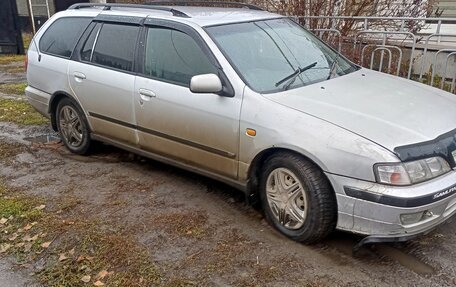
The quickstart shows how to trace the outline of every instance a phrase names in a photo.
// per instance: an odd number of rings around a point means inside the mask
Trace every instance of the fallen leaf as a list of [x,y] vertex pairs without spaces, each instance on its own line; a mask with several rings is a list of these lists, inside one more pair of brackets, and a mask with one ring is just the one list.
[[41,247],[44,248],[48,248],[52,242],[53,241],[47,241],[49,242],[45,242],[41,244]]
[[21,243],[18,243],[14,246],[17,247],[19,248],[24,246],[26,244],[23,242],[19,242]]
[[37,210],[42,210],[47,206],[43,205],[40,205],[34,208]]
[[93,262],[91,261],[95,258],[94,257],[86,256],[81,256],[83,255],[79,256],[77,259],[77,262],[80,262],[86,260],[90,262]]
[[69,252],[68,251],[69,255],[73,256],[75,253],[75,248],[72,248]]
[[6,244],[1,244],[0,247],[0,253],[4,253],[6,252],[11,248],[11,244],[4,243]]
[[7,218],[3,218],[3,216],[0,220],[0,224],[2,225],[6,223],[8,220]]
[[38,239],[39,235],[39,234],[34,235],[36,236],[30,237],[28,234],[23,237],[23,241],[32,242],[32,241],[36,241]]
[[104,286],[106,285],[102,282],[98,280],[99,281],[97,281],[92,285],[97,286]]
[[8,240],[13,241],[18,237],[18,234],[16,233],[12,234],[8,239]]
[[33,226],[32,224],[27,224],[23,229],[26,231],[30,230]]
[[24,246],[24,250],[25,252],[29,252],[30,251],[32,247],[32,243],[26,243]]
[[107,270],[103,270],[101,271],[97,274],[96,279],[102,279],[106,277],[109,273]]
[[89,275],[85,275],[87,276],[83,276],[81,279],[82,282],[86,283],[90,282],[91,278],[91,276]]
[[59,255],[59,257],[58,261],[60,262],[65,260],[68,259],[68,258],[65,253],[63,253]]

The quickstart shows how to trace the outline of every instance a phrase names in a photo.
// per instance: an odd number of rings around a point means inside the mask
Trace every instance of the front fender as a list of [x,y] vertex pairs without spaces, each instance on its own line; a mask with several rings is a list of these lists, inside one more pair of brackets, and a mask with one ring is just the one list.
[[[303,155],[315,163],[325,172],[370,181],[375,181],[373,170],[373,164],[380,162],[399,162],[398,158],[394,153],[379,145],[361,136],[323,120],[276,103],[246,88],[241,115],[240,129],[241,133],[240,140],[240,168],[239,177],[242,182],[248,180],[250,166],[254,159],[262,152],[272,148],[287,149]],[[247,128],[256,129],[256,134],[253,138],[245,133]]]

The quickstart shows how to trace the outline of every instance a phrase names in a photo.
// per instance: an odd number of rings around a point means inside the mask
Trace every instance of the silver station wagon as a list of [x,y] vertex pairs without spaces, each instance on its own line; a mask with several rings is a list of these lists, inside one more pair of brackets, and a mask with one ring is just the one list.
[[366,235],[360,244],[385,241],[401,241],[428,232],[456,213],[456,96],[422,84],[362,68],[350,62],[291,19],[242,3],[239,8],[110,4],[75,4],[67,10],[54,15],[36,34],[28,52],[28,63],[26,97],[37,110],[51,119],[52,127],[59,132],[66,147],[77,155],[87,153],[93,140],[104,142],[147,157],[193,171],[224,182],[245,191],[247,198],[261,202],[267,220],[279,231],[293,240],[309,243],[319,241],[335,229]]

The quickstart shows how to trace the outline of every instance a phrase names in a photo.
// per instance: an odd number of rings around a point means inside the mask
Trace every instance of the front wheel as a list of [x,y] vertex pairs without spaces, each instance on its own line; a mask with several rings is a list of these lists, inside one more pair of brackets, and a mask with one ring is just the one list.
[[337,219],[337,205],[335,195],[331,187],[329,182],[321,170],[311,163],[299,156],[291,153],[279,153],[266,160],[260,179],[260,196],[265,216],[269,223],[282,233],[294,240],[306,243],[313,243],[320,240],[325,237],[334,230]]
[[91,141],[87,121],[82,111],[74,100],[68,98],[64,98],[59,103],[57,107],[56,114],[57,127],[63,142],[70,151],[76,154],[86,154],[89,149]]

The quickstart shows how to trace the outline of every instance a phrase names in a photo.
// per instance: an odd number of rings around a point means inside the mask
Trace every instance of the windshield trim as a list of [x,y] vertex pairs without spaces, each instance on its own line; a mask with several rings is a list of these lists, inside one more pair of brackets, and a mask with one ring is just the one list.
[[[284,90],[280,87],[269,90],[263,91],[259,91],[252,87],[226,52],[224,48],[219,45],[219,44],[207,28],[225,26],[246,23],[265,22],[263,21],[282,19],[286,19],[290,20],[306,31],[313,34],[314,33],[307,29],[294,19],[292,17],[284,16],[280,16],[278,17],[268,18],[252,20],[241,21],[235,22],[210,25],[203,27],[203,29],[220,51],[243,82],[247,86],[253,91],[260,94],[270,94],[274,93],[283,92]],[[341,53],[339,57],[343,59],[349,63],[354,70],[353,72],[357,71],[362,68],[347,58]],[[333,78],[325,80],[320,80],[309,82],[304,85],[296,86],[288,90],[306,87],[314,84],[332,80]],[[327,44],[318,37],[314,35],[316,39],[333,51],[334,53],[338,54],[339,52],[334,49],[334,48]],[[346,75],[351,73],[346,73],[340,76]],[[344,72],[348,70],[349,69],[345,69]]]

